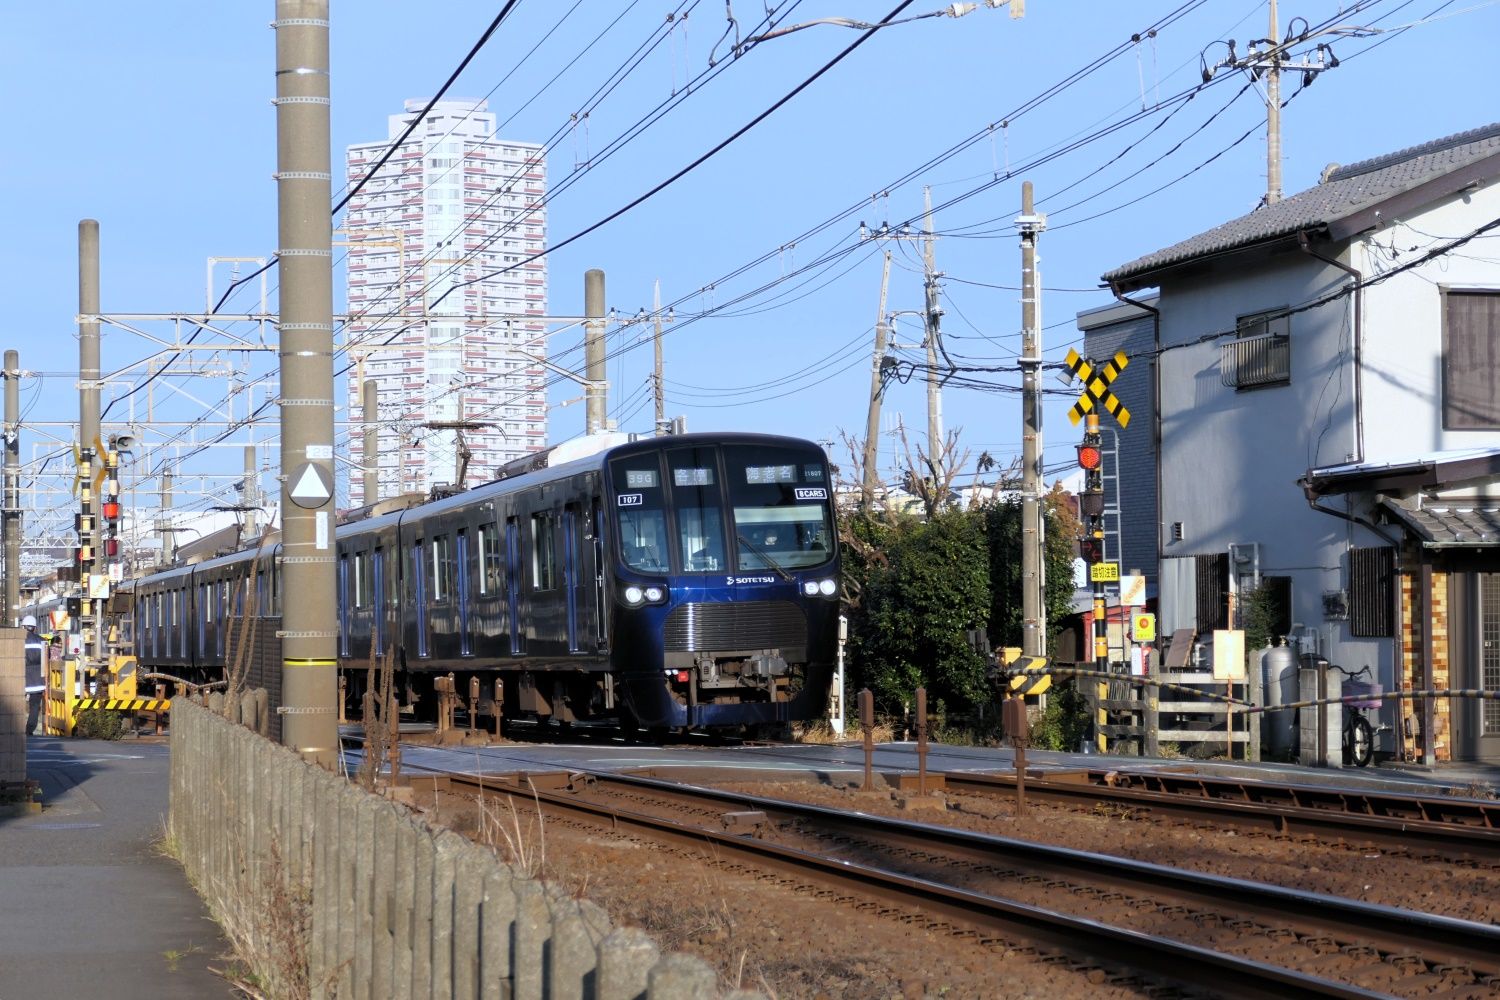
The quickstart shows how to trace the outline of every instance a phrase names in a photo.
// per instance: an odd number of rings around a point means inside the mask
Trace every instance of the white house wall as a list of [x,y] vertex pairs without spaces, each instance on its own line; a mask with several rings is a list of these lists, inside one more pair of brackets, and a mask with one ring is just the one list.
[[[1366,460],[1399,459],[1432,451],[1500,446],[1500,432],[1443,429],[1441,415],[1441,286],[1500,289],[1500,239],[1481,239],[1366,290],[1364,370]],[[1394,220],[1366,239],[1384,249],[1394,245],[1401,251],[1447,242],[1500,215],[1500,188],[1481,188],[1401,220]],[[1369,279],[1421,254],[1407,252],[1393,264],[1384,252],[1361,246],[1356,265]]]
[[[1220,350],[1225,338],[1196,344],[1205,334],[1234,330],[1237,317],[1298,305],[1343,287],[1350,279],[1342,272],[1295,250],[1237,273],[1226,268],[1205,276],[1171,279],[1162,289],[1162,454],[1161,541],[1163,558],[1223,553],[1233,544],[1259,543],[1262,574],[1291,576],[1294,620],[1316,628],[1324,655],[1348,667],[1371,664],[1390,685],[1394,659],[1392,640],[1351,638],[1346,621],[1324,622],[1322,593],[1347,589],[1347,548],[1388,543],[1362,526],[1310,509],[1296,481],[1310,468],[1357,461],[1353,367],[1353,302],[1350,296],[1291,317],[1291,380],[1287,385],[1237,391],[1221,384]],[[1365,291],[1363,353],[1364,462],[1405,461],[1433,450],[1500,446],[1500,432],[1443,430],[1441,415],[1441,286],[1500,287],[1500,267],[1479,243],[1399,275]],[[1500,214],[1500,190],[1478,190],[1388,225],[1373,237],[1382,246],[1404,250],[1441,244]],[[1395,261],[1359,241],[1342,257],[1370,277],[1421,254],[1408,252]],[[1184,538],[1172,540],[1172,523],[1182,522]],[[1342,509],[1349,500],[1329,497],[1323,504]]]
[[[1324,654],[1349,667],[1369,663],[1388,675],[1393,661],[1388,641],[1347,639],[1345,623],[1323,623],[1323,592],[1346,589],[1344,556],[1347,546],[1382,543],[1363,527],[1310,510],[1297,481],[1311,465],[1346,462],[1354,447],[1350,368],[1349,303],[1345,300],[1291,317],[1291,378],[1289,384],[1241,391],[1221,384],[1220,351],[1223,340],[1194,343],[1208,333],[1234,330],[1238,317],[1293,306],[1332,291],[1348,280],[1342,272],[1297,251],[1244,274],[1171,281],[1162,291],[1162,473],[1162,555],[1167,558],[1226,553],[1232,544],[1259,544],[1261,574],[1292,577],[1293,620],[1317,629]],[[1183,539],[1172,539],[1172,523],[1182,522]]]

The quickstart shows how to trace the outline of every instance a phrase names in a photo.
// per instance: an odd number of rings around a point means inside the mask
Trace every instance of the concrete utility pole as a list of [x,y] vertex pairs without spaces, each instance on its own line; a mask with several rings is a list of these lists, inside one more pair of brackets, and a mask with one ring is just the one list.
[[175,534],[171,519],[171,511],[173,504],[173,477],[169,467],[165,467],[161,475],[160,511],[157,528],[161,538],[161,564],[170,565],[175,559]]
[[670,425],[665,416],[664,379],[664,367],[662,341],[662,323],[660,293],[660,284],[659,280],[654,283],[653,304],[654,330],[654,373],[653,377],[655,434],[659,436],[669,433]]
[[21,537],[19,431],[19,356],[16,350],[7,350],[4,356],[4,440],[5,444],[3,514],[4,548],[4,624],[14,626],[19,623],[20,591],[20,561]]
[[363,433],[362,444],[363,474],[363,501],[366,505],[376,503],[379,498],[378,478],[379,468],[378,441],[378,384],[373,378],[362,383],[362,411]]
[[1046,634],[1044,593],[1043,528],[1041,497],[1043,487],[1042,464],[1042,394],[1040,382],[1042,359],[1041,328],[1036,246],[1037,235],[1045,229],[1045,217],[1034,212],[1032,183],[1027,181],[1022,184],[1022,212],[1015,222],[1020,231],[1022,263],[1022,349],[1019,361],[1023,373],[1022,540],[1023,655],[1044,657]]
[[283,742],[307,759],[331,768],[338,760],[336,656],[337,628],[333,483],[332,265],[328,0],[275,0],[278,239],[282,283],[279,322],[281,421],[283,635],[282,684]]
[[257,450],[255,445],[251,444],[244,447],[244,470],[242,500],[241,505],[245,508],[244,529],[244,537],[248,538],[255,537],[257,533],[257,519],[259,496]]
[[1271,46],[1266,74],[1267,94],[1267,204],[1273,204],[1282,199],[1280,97],[1280,74],[1281,52],[1279,46],[1279,34],[1277,0],[1269,0],[1269,38]]
[[605,349],[604,342],[605,290],[605,272],[600,269],[589,269],[585,276],[585,355],[586,434],[602,433],[606,427]]
[[930,187],[924,187],[925,217],[924,263],[926,302],[924,318],[926,330],[928,425],[929,460],[935,464],[941,458],[943,443],[941,381],[938,372],[938,342],[942,310],[939,305],[932,216]]
[[83,637],[83,670],[102,653],[102,615],[96,613],[95,603],[90,597],[90,578],[102,566],[99,498],[93,495],[96,471],[103,464],[100,424],[99,382],[100,374],[100,248],[99,224],[96,220],[84,219],[78,225],[79,282],[78,290],[79,334],[79,381],[80,403],[79,444],[82,460],[79,472],[83,477],[80,483],[81,511],[85,516],[79,542],[90,555],[77,565],[82,599],[79,627]]
[[863,454],[862,501],[867,509],[871,506],[878,481],[877,473],[879,424],[884,384],[882,368],[887,348],[888,330],[886,312],[887,294],[892,261],[892,252],[888,248],[884,253],[884,260],[877,315],[867,425]]

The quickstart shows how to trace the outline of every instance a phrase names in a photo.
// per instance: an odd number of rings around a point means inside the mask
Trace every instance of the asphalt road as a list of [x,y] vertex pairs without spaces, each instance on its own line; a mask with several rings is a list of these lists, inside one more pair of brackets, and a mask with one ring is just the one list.
[[113,1000],[166,1000],[237,996],[224,980],[207,969],[229,965],[228,946],[176,862],[162,855],[157,846],[163,835],[168,802],[169,754],[165,743],[79,741],[34,736],[28,739],[29,774],[42,782],[45,807],[40,813],[0,817],[0,1000],[108,995]]

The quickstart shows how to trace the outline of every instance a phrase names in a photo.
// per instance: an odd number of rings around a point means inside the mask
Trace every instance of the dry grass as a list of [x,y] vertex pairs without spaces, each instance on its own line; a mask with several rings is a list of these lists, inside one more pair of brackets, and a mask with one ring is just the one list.
[[477,815],[476,839],[498,851],[519,875],[531,879],[541,878],[546,866],[546,835],[544,818],[538,800],[534,815],[522,822],[513,797],[507,796],[504,809],[487,801],[481,792],[475,799]]
[[1450,786],[1445,789],[1445,794],[1450,796],[1493,801],[1500,798],[1494,786],[1479,780],[1473,780],[1466,785],[1458,786]]

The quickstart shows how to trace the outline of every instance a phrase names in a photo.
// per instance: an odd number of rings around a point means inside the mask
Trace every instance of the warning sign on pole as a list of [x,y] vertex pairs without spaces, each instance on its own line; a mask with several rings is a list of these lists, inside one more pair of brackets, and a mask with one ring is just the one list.
[[1144,612],[1139,612],[1131,614],[1131,632],[1133,641],[1139,643],[1155,642],[1156,637],[1156,619],[1154,613]]

